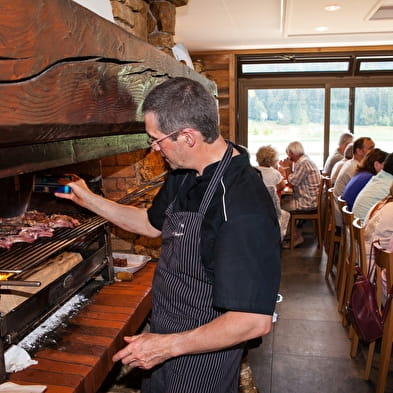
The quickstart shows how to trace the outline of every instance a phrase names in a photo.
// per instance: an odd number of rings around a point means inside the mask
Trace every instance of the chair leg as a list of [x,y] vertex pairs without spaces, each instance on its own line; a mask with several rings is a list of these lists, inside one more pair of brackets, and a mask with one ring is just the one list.
[[318,234],[317,232],[318,238],[318,247],[320,250],[323,246],[322,230],[321,223],[319,219],[317,219],[317,226]]
[[359,338],[356,332],[354,331],[352,326],[350,326],[350,332],[352,329],[353,334],[352,335],[352,341],[351,346],[350,355],[352,358],[356,357],[358,349],[359,342]]
[[291,216],[290,221],[291,221],[291,225],[290,242],[290,249],[293,250],[294,246],[294,237],[296,224],[296,220]]
[[365,380],[369,380],[370,376],[373,358],[374,353],[375,349],[376,341],[374,341],[369,344],[368,353],[367,357],[365,370],[364,374],[364,378]]
[[337,298],[339,298],[339,290],[343,276],[344,264],[344,255],[342,255],[342,251],[341,251],[343,248],[341,244],[340,245],[338,251],[337,271],[335,279],[335,287],[337,291]]
[[348,278],[348,274],[347,269],[345,265],[345,261],[343,261],[342,272],[340,279],[340,283],[338,291],[338,310],[341,314],[342,313],[344,312],[343,308],[345,299],[345,295]]
[[[378,368],[379,369],[377,378],[377,382],[376,393],[384,393],[389,367],[391,356],[392,351],[393,333],[393,318],[388,315],[387,322],[384,326],[384,330],[382,339],[380,360]],[[389,315],[392,311],[390,309]]]
[[327,261],[325,273],[325,280],[329,280],[329,276],[333,268],[334,256],[334,239],[332,234],[329,240],[329,244],[327,250]]

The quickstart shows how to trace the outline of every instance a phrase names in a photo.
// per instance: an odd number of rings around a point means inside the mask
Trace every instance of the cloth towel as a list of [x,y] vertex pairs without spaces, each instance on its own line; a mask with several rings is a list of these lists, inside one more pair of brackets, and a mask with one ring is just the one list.
[[6,372],[8,373],[17,372],[23,370],[31,365],[39,363],[34,360],[33,361],[27,351],[20,347],[16,345],[12,345],[11,347],[6,350],[4,356]]
[[40,393],[45,391],[47,387],[43,385],[20,385],[10,382],[6,382],[0,385],[0,392],[3,393]]

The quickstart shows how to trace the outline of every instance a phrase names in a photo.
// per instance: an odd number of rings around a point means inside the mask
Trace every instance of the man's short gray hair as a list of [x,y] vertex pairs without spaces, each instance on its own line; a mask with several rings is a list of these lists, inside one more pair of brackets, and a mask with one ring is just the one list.
[[290,143],[289,144],[286,149],[286,153],[292,152],[294,155],[299,156],[303,155],[304,153],[304,148],[300,141],[294,141]]
[[347,144],[352,142],[353,140],[353,134],[349,133],[350,132],[346,132],[342,134],[341,135],[339,139],[338,145],[341,146],[347,145]]

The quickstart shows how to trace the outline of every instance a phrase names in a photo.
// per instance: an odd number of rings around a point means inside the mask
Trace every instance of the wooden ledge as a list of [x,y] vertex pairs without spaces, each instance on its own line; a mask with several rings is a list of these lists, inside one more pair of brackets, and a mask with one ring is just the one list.
[[39,363],[22,371],[9,376],[9,381],[19,384],[33,385],[31,384],[47,385],[46,393],[94,393],[99,389],[114,364],[111,359],[114,353],[124,346],[123,335],[133,335],[144,322],[151,309],[151,293],[152,279],[156,264],[152,262],[135,274],[133,281],[129,282],[116,282],[110,285],[103,287],[79,313],[70,319],[69,323],[62,333],[54,348],[45,347],[39,350],[33,357]]

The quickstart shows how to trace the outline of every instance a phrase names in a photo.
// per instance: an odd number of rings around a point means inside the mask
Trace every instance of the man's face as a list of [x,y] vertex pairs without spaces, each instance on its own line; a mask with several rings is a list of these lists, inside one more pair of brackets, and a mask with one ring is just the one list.
[[373,141],[368,139],[365,139],[363,145],[362,152],[363,158],[370,150],[374,149],[375,145]]
[[[151,144],[151,148],[155,151],[159,151],[161,155],[170,166],[173,169],[184,167],[181,164],[182,160],[181,158],[182,154],[181,145],[180,147],[182,141],[179,137],[175,140],[172,139],[169,134],[162,133],[158,128],[156,117],[155,113],[149,112],[144,115],[145,125],[148,136],[152,139]],[[175,130],[170,134],[174,134],[177,132],[181,133],[182,130]]]

